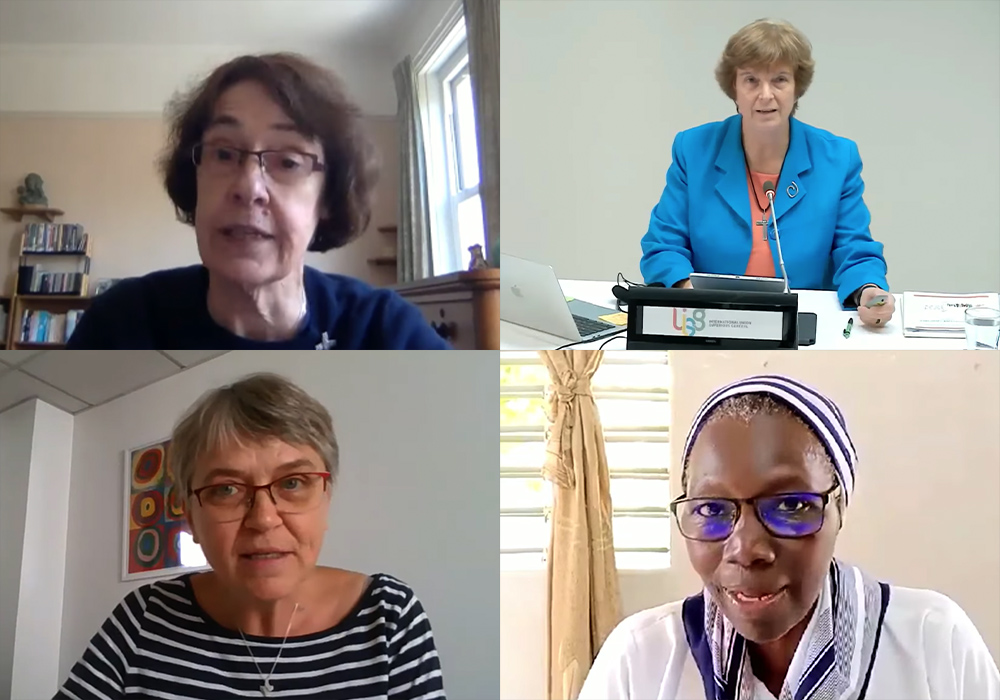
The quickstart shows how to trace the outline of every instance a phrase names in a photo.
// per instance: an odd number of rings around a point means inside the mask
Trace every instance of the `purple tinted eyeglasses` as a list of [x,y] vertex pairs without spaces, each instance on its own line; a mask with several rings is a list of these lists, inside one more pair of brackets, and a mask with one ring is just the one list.
[[688,498],[683,495],[671,503],[670,507],[681,533],[685,538],[699,541],[714,542],[727,539],[733,532],[742,512],[742,504],[746,503],[752,506],[758,520],[772,536],[780,538],[799,538],[813,535],[823,527],[826,507],[831,497],[840,487],[836,485],[824,492],[793,492],[739,499],[715,497],[705,498]]

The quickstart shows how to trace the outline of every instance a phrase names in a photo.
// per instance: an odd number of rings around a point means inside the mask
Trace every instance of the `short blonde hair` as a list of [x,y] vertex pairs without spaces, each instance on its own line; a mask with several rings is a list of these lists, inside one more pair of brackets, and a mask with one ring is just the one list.
[[228,445],[255,445],[274,439],[293,445],[312,447],[318,453],[335,481],[339,465],[339,451],[330,414],[322,404],[286,378],[270,373],[258,373],[247,376],[232,384],[211,390],[205,394],[186,411],[173,430],[167,461],[171,476],[183,495],[184,503],[188,504],[196,466],[215,451]]
[[715,77],[722,91],[732,100],[736,100],[735,81],[737,70],[748,67],[760,68],[782,63],[790,65],[793,69],[795,88],[795,101],[791,114],[797,111],[798,99],[806,93],[814,76],[815,62],[812,57],[812,47],[806,36],[794,26],[784,20],[759,19],[739,30],[728,41],[715,71]]

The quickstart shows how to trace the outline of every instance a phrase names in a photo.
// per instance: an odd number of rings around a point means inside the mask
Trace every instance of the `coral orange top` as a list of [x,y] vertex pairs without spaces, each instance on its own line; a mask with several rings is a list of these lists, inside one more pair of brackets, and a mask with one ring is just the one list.
[[763,189],[764,181],[771,180],[776,186],[778,179],[778,174],[770,174],[751,171],[747,179],[752,219],[752,247],[747,267],[745,274],[749,276],[768,277],[776,277],[772,254],[767,235],[767,227],[757,224],[766,218],[771,221],[770,212],[760,207],[762,201],[769,210],[770,206]]

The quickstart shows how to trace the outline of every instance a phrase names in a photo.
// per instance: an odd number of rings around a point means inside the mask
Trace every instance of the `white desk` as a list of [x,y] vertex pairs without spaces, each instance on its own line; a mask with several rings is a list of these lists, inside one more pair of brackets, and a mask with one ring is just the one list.
[[[901,312],[901,297],[896,295],[896,305],[893,317],[886,326],[879,328],[865,327],[857,317],[856,312],[843,310],[834,291],[795,290],[799,298],[799,312],[814,312],[817,316],[816,344],[801,349],[842,350],[965,349],[965,339],[909,338],[903,336]],[[552,349],[570,342],[552,335],[506,322],[501,322],[501,350],[533,350]],[[562,280],[560,283],[566,296],[615,309],[615,300],[611,290],[613,283],[601,281]],[[573,348],[595,348],[607,341],[606,350],[626,349],[625,333],[609,341],[606,337]],[[843,331],[852,315],[855,319],[850,338],[844,338]]]

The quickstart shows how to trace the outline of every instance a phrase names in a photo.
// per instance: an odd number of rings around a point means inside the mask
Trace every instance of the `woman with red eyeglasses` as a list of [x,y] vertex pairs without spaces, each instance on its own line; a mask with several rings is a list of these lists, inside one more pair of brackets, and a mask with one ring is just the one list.
[[271,374],[258,374],[209,392],[190,408],[172,433],[167,466],[184,495],[186,521],[212,570],[147,584],[126,596],[91,641],[81,660],[73,668],[56,698],[183,698],[191,700],[242,697],[445,698],[440,665],[430,624],[419,600],[406,584],[387,574],[370,575],[317,565],[327,523],[331,492],[337,478],[339,453],[330,415],[323,405],[288,380]]

